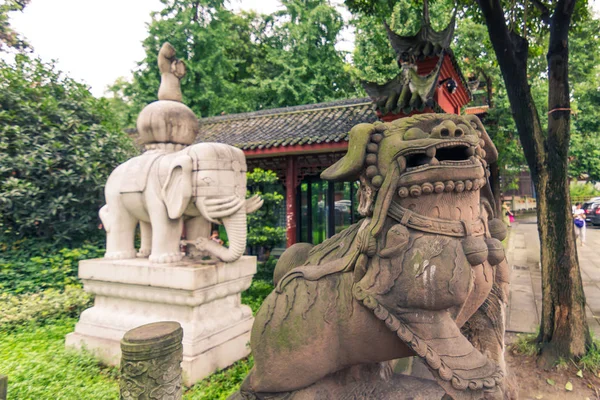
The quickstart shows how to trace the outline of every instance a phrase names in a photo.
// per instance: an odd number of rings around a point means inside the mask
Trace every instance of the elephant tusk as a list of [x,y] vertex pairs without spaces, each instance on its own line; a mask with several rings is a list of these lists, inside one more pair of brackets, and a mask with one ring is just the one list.
[[221,223],[218,219],[230,216],[240,210],[245,205],[244,201],[235,196],[222,199],[206,199],[198,202],[198,207],[203,216],[212,223],[221,224]]
[[197,206],[202,216],[208,220],[209,222],[220,225],[222,224],[221,222],[214,219],[210,216],[204,203],[204,200],[199,200],[201,201],[197,201]]
[[234,202],[238,199],[237,196],[229,196],[231,197],[221,198],[210,198],[205,200],[205,204],[208,206],[212,206],[217,205],[226,204]]
[[235,208],[239,209],[238,205],[243,203],[240,199],[236,198],[234,198],[234,199],[226,203],[222,203],[211,205],[212,204],[207,204],[207,210],[212,213],[212,212],[223,211],[231,210]]
[[238,203],[233,207],[230,206],[226,208],[217,209],[209,208],[208,211],[212,218],[221,218],[229,216],[233,214],[239,210],[245,203],[242,201],[238,201]]
[[245,203],[246,213],[249,214],[254,212],[261,208],[264,202],[264,201],[259,195],[255,195],[245,201]]

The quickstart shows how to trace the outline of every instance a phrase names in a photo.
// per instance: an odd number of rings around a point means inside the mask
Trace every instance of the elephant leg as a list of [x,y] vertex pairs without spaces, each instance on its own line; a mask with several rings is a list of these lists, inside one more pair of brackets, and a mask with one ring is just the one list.
[[[203,217],[199,216],[190,219],[185,222],[186,239],[189,241],[194,241],[199,238],[210,238],[211,223]],[[197,250],[193,244],[187,244],[187,254],[193,257],[205,255],[201,251]]]
[[138,220],[128,212],[122,205],[118,198],[107,204],[107,206],[103,207],[100,213],[103,223],[107,230],[107,237],[105,258],[112,259],[131,259],[136,258],[136,252],[134,246],[134,240],[135,230]]
[[149,256],[151,252],[152,240],[152,227],[150,223],[144,221],[140,221],[141,245],[138,254],[137,252],[137,257],[145,258]]
[[154,263],[172,263],[182,260],[182,255],[180,249],[180,242],[183,224],[181,218],[174,220],[170,219],[164,209],[158,210],[151,215],[152,233],[152,250],[148,260]]

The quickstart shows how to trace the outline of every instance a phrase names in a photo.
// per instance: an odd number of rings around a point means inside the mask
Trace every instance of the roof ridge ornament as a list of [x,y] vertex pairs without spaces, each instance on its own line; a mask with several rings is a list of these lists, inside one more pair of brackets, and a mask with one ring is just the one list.
[[161,75],[161,82],[158,93],[158,100],[170,100],[180,102],[182,102],[182,94],[180,84],[180,80],[185,76],[186,68],[182,60],[175,57],[176,52],[172,45],[166,41],[162,46],[158,54],[158,65]]
[[431,26],[430,16],[428,2],[425,0],[422,16],[422,24],[419,30],[415,35],[409,36],[402,36],[393,31],[391,27],[384,21],[389,41],[398,57],[398,63],[406,62],[413,63],[424,58],[435,56],[439,56],[441,52],[449,49],[454,33],[458,8],[454,6],[454,11],[451,19],[447,27],[440,31],[435,31]]
[[151,103],[144,107],[138,116],[136,124],[139,136],[138,143],[145,146],[147,150],[173,151],[177,145],[189,146],[196,140],[199,130],[199,121],[193,111],[182,102],[182,95],[180,81],[186,73],[186,68],[184,62],[175,57],[175,48],[166,41],[161,47],[158,56],[158,65],[161,75],[161,81],[158,93],[158,100]]

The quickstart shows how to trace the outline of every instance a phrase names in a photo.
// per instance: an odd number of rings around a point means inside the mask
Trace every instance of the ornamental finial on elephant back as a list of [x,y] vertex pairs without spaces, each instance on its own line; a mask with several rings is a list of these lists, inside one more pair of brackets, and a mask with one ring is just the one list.
[[[504,391],[504,313],[508,266],[500,240],[506,236],[506,229],[485,204],[484,196],[489,186],[487,164],[496,161],[497,151],[477,117],[442,114],[422,114],[386,123],[360,124],[351,129],[347,154],[320,175],[324,179],[334,181],[360,181],[358,210],[364,219],[319,245],[297,244],[287,249],[276,266],[274,277],[276,287],[257,312],[250,340],[255,365],[239,391],[244,399],[325,398],[348,398],[367,399],[382,388],[388,388],[387,393],[395,393],[393,381],[386,378],[360,382],[360,396],[343,385],[331,388],[331,379],[335,381],[353,368],[413,356],[419,357],[448,396],[454,399],[501,399]],[[316,388],[330,396],[311,397],[309,391]],[[389,394],[378,399],[404,398]]]
[[175,50],[171,44],[165,42],[160,49],[158,56],[158,65],[161,76],[161,81],[158,93],[158,100],[146,106],[140,113],[137,120],[137,128],[139,136],[138,142],[145,146],[146,150],[168,150],[174,146],[178,148],[194,143],[199,133],[199,122],[194,112],[182,103],[182,96],[180,81],[186,73],[185,63],[175,57]]

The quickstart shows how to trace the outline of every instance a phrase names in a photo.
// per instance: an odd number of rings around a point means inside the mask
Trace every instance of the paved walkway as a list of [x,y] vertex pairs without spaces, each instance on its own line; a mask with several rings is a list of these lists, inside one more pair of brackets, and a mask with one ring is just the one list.
[[[507,250],[508,261],[511,268],[511,286],[509,304],[507,315],[507,331],[518,332],[536,332],[540,322],[542,301],[541,288],[541,271],[539,263],[540,253],[539,240],[535,217],[526,217],[518,220],[511,228]],[[579,260],[587,303],[586,311],[589,325],[596,337],[600,337],[600,227],[588,227],[586,246],[578,246]]]

